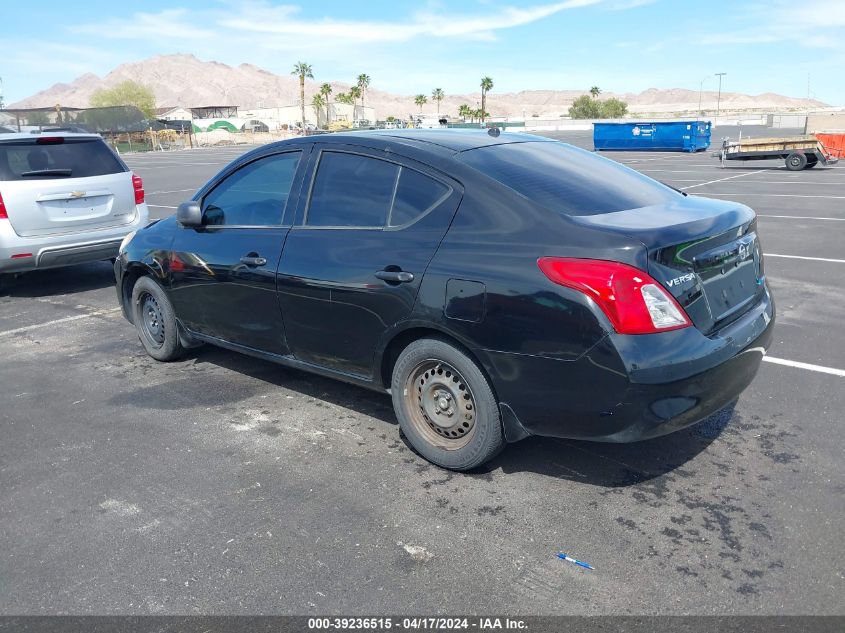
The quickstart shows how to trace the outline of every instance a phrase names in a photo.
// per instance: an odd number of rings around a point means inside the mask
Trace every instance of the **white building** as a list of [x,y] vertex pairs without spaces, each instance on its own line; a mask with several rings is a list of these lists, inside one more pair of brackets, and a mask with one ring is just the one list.
[[[258,120],[272,130],[282,129],[285,125],[289,128],[297,125],[301,119],[301,110],[299,105],[289,105],[285,106],[247,109],[239,107],[238,118],[250,121]],[[376,118],[375,109],[369,106],[352,105],[334,102],[328,105],[329,123],[339,121],[351,124],[358,120],[365,120],[374,125]],[[322,126],[326,125],[326,106],[321,108],[318,114],[311,104],[307,104],[305,110],[306,123]]]

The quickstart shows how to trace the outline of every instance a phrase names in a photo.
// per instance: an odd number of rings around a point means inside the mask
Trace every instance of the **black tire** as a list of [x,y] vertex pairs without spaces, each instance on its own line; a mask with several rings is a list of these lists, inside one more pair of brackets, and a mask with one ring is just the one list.
[[147,353],[153,358],[160,361],[174,361],[182,356],[184,349],[180,342],[175,314],[171,304],[162,288],[151,277],[143,276],[136,281],[132,291],[131,306],[133,320],[139,335],[140,340]]
[[785,160],[786,168],[791,171],[799,171],[804,169],[808,163],[806,155],[798,152],[790,153]]
[[392,374],[391,389],[394,408],[400,427],[411,447],[427,460],[443,468],[458,471],[473,469],[493,458],[505,445],[502,423],[496,398],[488,381],[477,365],[467,354],[444,340],[432,338],[416,340],[403,350],[396,362]]
[[0,273],[0,296],[4,296],[8,294],[10,282],[12,276],[7,274]]

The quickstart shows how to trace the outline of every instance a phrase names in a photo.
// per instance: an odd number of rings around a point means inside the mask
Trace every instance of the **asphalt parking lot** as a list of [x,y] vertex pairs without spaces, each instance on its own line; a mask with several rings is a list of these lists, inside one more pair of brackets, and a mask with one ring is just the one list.
[[[757,211],[768,276],[778,307],[775,343],[754,384],[742,395],[733,416],[641,444],[615,445],[533,438],[511,446],[481,472],[455,475],[419,459],[401,440],[388,397],[218,349],[200,348],[178,363],[160,364],[148,358],[118,310],[109,263],[24,275],[0,301],[0,425],[0,614],[325,614],[422,613],[621,614],[844,614],[845,597],[845,475],[842,427],[845,395],[845,165],[790,173],[779,160],[720,167],[709,154],[629,153],[605,154],[689,193],[746,203]],[[144,182],[153,217],[163,217],[246,147],[125,156]],[[590,572],[555,558],[561,550],[596,566]],[[556,136],[589,148],[586,132]],[[736,134],[736,130],[716,129],[714,137]]]

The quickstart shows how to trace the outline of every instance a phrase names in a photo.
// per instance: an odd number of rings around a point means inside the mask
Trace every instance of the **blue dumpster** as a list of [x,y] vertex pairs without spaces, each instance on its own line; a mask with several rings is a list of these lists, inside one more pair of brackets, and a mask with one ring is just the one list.
[[594,150],[599,151],[603,150],[666,151],[679,151],[694,152],[706,150],[710,146],[711,132],[711,121],[672,121],[664,122],[594,123]]

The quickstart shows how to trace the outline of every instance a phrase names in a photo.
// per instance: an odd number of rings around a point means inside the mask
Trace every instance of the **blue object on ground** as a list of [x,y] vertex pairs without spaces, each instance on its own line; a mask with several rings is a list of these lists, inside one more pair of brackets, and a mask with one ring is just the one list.
[[659,151],[679,151],[694,152],[706,150],[710,146],[711,136],[711,121],[690,120],[688,121],[612,123],[594,123],[594,149],[598,151],[604,150]]
[[594,570],[594,567],[587,563],[576,559],[569,556],[565,553],[558,553],[557,556],[561,559],[570,562],[579,566],[587,569]]

